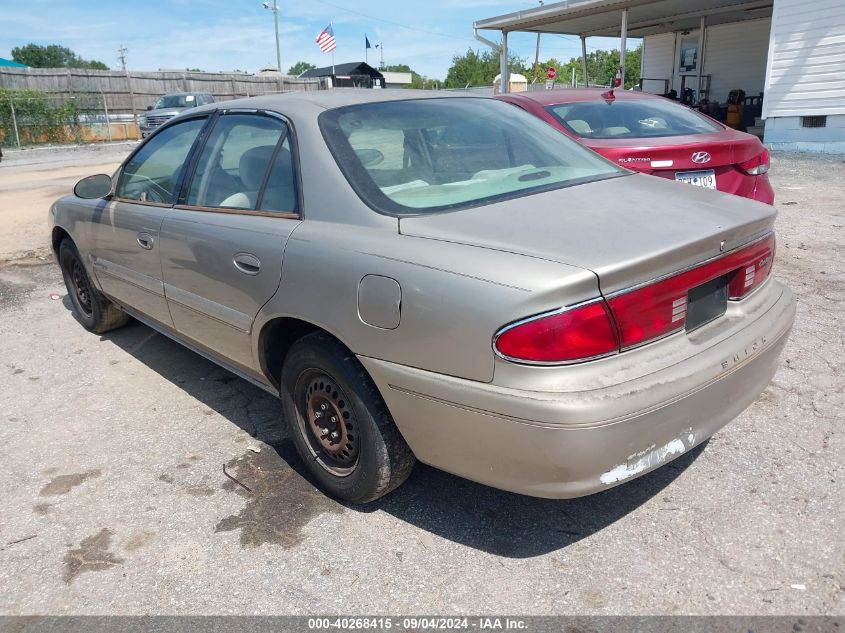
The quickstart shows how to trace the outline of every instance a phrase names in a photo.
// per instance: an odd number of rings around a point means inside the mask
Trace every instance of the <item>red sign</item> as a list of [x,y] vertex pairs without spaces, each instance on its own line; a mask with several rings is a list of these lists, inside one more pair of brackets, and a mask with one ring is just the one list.
[[556,73],[556,69],[553,67],[549,67],[547,73],[547,78],[551,80],[555,79]]

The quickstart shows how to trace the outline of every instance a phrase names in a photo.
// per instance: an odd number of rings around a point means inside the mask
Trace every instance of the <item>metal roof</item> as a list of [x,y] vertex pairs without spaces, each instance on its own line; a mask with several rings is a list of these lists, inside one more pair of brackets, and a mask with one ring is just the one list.
[[28,68],[26,65],[15,61],[3,58],[0,58],[0,66],[5,67]]
[[621,11],[628,9],[628,37],[639,37],[659,33],[697,29],[701,18],[705,17],[708,26],[772,16],[773,0],[646,0],[564,0],[564,1],[481,20],[474,21],[474,28],[507,31],[522,31],[594,36],[619,36],[621,29]]
[[382,74],[378,71],[364,62],[350,62],[337,64],[333,68],[332,66],[310,69],[299,76],[305,78],[316,77],[337,76],[364,75],[376,78],[381,78]]

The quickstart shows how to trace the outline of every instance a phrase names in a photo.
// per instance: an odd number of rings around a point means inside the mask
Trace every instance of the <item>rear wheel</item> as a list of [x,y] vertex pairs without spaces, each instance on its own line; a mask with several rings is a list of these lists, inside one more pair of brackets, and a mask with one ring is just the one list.
[[81,257],[75,246],[69,239],[64,239],[61,244],[59,250],[59,263],[72,305],[74,317],[88,330],[99,334],[125,325],[130,317],[118,308],[94,287],[83,264]]
[[343,345],[324,333],[314,333],[302,338],[291,347],[282,369],[282,397],[290,435],[308,470],[327,493],[348,502],[361,503],[374,500],[392,491],[407,479],[415,463],[415,458],[396,427],[376,387],[358,360]]

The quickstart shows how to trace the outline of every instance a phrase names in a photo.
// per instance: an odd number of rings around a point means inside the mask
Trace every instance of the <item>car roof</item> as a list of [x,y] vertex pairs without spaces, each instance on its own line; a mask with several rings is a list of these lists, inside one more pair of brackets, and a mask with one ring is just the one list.
[[[590,101],[600,101],[605,100],[604,95],[611,89],[607,88],[566,88],[560,89],[513,93],[503,96],[514,98],[531,100],[543,105],[551,105],[567,103]],[[615,89],[613,98],[621,100],[662,99],[662,96],[645,92]]]
[[290,92],[217,102],[200,109],[256,108],[261,109],[289,111],[299,109],[318,109],[327,110],[352,105],[407,100],[447,98],[451,97],[484,98],[472,94],[441,91],[402,89],[367,89],[338,88],[327,90]]

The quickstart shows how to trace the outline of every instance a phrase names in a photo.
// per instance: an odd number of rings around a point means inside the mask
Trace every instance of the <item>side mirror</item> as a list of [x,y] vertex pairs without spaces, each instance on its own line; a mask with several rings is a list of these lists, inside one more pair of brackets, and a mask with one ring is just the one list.
[[152,105],[148,105],[146,109],[147,110],[152,110],[153,108],[153,106]]
[[77,183],[74,188],[74,195],[82,199],[98,199],[108,197],[111,193],[113,184],[110,176],[105,174],[98,174],[84,178]]

